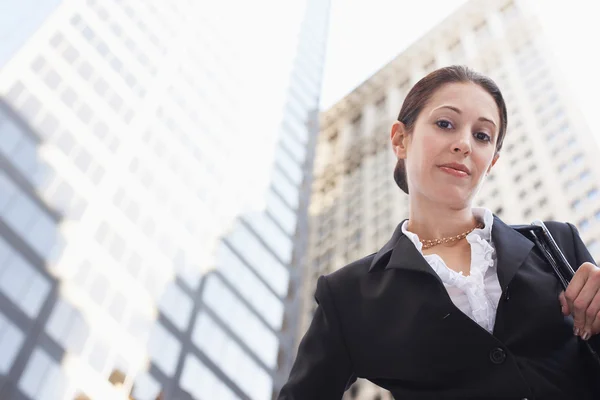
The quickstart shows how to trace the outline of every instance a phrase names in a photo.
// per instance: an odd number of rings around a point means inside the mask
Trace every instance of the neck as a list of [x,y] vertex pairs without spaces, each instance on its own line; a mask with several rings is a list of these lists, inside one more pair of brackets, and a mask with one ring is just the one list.
[[475,227],[477,221],[473,214],[470,205],[460,208],[453,208],[449,206],[431,203],[420,198],[418,202],[410,202],[409,213],[408,230],[418,235],[419,239],[431,239],[442,238],[456,235]]

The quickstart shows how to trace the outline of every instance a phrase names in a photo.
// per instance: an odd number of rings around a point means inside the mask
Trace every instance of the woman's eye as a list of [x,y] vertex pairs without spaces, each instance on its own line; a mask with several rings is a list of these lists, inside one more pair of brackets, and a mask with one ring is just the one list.
[[475,135],[475,137],[479,140],[489,142],[487,141],[491,141],[491,137],[487,134],[483,132],[477,132]]
[[436,124],[437,126],[443,129],[447,129],[452,127],[452,124],[448,121],[444,120],[440,120],[436,122]]

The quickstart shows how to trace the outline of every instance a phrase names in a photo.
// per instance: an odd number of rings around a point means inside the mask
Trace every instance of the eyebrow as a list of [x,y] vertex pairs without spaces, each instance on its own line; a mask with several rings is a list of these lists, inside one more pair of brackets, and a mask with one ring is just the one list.
[[[439,107],[438,107],[432,111],[432,112],[442,108],[447,108],[454,111],[459,114],[461,114],[461,110],[453,106],[447,105],[443,105]],[[483,117],[479,117],[478,120],[481,121],[488,122],[492,124],[496,127],[496,123],[493,121],[487,118]]]

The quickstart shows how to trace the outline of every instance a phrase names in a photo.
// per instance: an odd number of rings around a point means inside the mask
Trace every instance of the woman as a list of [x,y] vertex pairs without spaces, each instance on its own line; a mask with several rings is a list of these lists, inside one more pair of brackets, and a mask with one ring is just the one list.
[[472,199],[498,160],[507,127],[507,111],[501,92],[493,81],[464,67],[453,66],[434,71],[416,84],[407,96],[391,132],[392,148],[398,160],[394,175],[397,184],[409,197],[409,218],[398,225],[391,239],[381,250],[318,280],[315,297],[319,304],[310,327],[303,339],[288,381],[279,394],[279,400],[340,399],[345,391],[359,376],[391,391],[396,399],[493,398],[535,399],[600,399],[593,391],[599,377],[591,378],[580,342],[600,333],[600,272],[573,225],[555,222],[546,223],[571,265],[579,267],[566,293],[562,293],[558,281],[531,242],[484,208],[472,208]]

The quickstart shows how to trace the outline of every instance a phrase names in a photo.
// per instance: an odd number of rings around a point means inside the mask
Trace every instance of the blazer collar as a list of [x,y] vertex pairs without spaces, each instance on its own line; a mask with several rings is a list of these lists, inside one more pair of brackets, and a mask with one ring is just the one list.
[[494,216],[494,226],[492,230],[492,238],[496,252],[497,262],[497,273],[500,285],[504,292],[517,271],[526,259],[534,246],[534,243],[517,231],[503,222],[496,216]]
[[[497,260],[497,274],[503,292],[528,256],[534,244],[494,215],[492,234],[492,240],[495,248]],[[396,228],[391,238],[376,254],[371,264],[369,272],[379,269],[402,269],[433,274],[440,279],[407,236],[402,233],[403,220]]]

